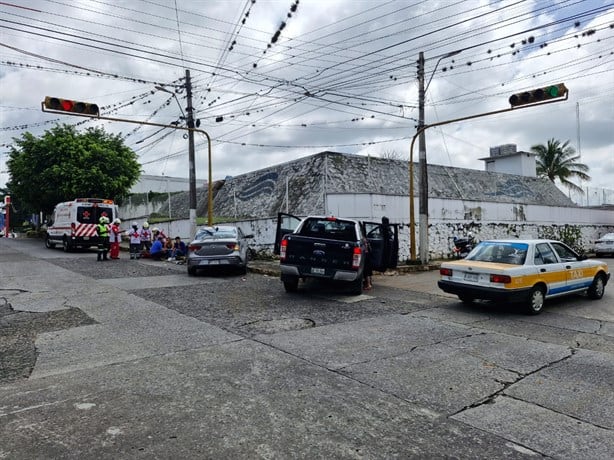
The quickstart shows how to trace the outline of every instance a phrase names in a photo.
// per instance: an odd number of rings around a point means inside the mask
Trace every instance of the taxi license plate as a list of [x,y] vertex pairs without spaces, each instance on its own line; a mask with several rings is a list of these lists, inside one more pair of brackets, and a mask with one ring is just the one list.
[[476,282],[478,281],[478,274],[470,273],[465,273],[464,278],[465,281]]
[[323,268],[313,267],[312,266],[311,271],[312,274],[323,275],[325,274],[325,269]]

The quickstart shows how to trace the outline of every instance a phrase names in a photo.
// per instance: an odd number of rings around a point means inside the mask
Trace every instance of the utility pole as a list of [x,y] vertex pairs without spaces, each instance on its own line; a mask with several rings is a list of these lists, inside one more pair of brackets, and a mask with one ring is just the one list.
[[192,89],[189,69],[186,69],[186,82],[185,82],[187,102],[187,106],[186,110],[187,114],[187,119],[189,147],[188,155],[189,159],[189,210],[190,232],[190,237],[194,236],[196,232],[196,209],[197,205],[196,194],[195,152],[194,135],[193,129],[195,127],[193,115],[192,96]]
[[419,93],[419,118],[418,122],[419,142],[419,176],[420,178],[419,189],[419,259],[423,265],[428,263],[428,243],[425,238],[428,238],[428,180],[427,167],[424,122],[425,124],[425,91],[424,78],[425,74],[424,67],[424,52],[419,52],[418,69]]

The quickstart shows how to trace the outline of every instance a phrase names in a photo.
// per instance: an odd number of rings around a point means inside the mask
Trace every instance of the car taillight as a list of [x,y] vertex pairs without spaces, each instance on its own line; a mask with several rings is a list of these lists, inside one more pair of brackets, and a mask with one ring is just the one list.
[[440,275],[445,276],[452,276],[453,272],[453,270],[448,268],[440,268]]
[[495,283],[499,283],[506,284],[511,283],[511,278],[509,275],[491,274],[490,277],[490,282]]
[[281,260],[285,260],[286,257],[287,247],[288,242],[285,239],[281,241],[280,250],[280,258]]
[[189,245],[188,248],[189,251],[193,252],[197,251],[201,249],[201,246],[199,245]]
[[354,247],[353,253],[352,268],[357,270],[360,266],[362,255],[362,249],[359,247]]
[[227,243],[226,246],[229,249],[233,251],[239,251],[240,248],[239,243]]

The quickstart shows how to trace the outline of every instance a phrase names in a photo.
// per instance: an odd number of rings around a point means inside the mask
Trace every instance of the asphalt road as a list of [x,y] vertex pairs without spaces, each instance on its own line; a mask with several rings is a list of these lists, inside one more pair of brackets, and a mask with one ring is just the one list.
[[515,307],[480,304],[468,307],[437,290],[435,272],[375,277],[373,291],[354,297],[321,283],[307,283],[295,294],[286,294],[271,265],[254,263],[257,273],[189,276],[184,266],[163,262],[121,260],[96,263],[94,252],[67,253],[45,249],[40,241],[0,238],[0,458],[491,458],[614,459],[614,292],[611,284],[600,302],[578,296],[549,302],[541,316],[526,316]]

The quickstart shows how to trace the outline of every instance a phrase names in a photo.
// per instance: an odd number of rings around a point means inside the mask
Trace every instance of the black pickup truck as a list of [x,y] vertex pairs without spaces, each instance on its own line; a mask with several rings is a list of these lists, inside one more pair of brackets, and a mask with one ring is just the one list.
[[362,294],[363,274],[366,264],[370,263],[373,270],[382,272],[389,268],[396,268],[398,259],[398,224],[390,224],[387,218],[382,218],[382,223],[360,221],[351,219],[322,216],[310,216],[303,218],[280,212],[278,217],[274,252],[280,256],[281,279],[287,292],[297,291],[299,279],[314,278],[336,280],[344,283],[349,287],[352,294]]

